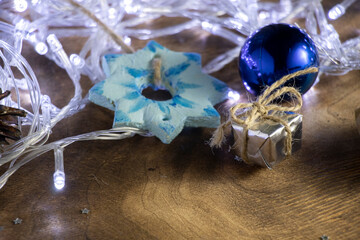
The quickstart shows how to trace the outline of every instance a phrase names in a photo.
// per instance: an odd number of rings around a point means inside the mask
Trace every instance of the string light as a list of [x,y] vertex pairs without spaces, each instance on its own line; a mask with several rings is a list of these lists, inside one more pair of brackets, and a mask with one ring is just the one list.
[[332,7],[328,13],[328,15],[329,19],[334,20],[338,19],[340,17],[345,14],[347,8],[355,2],[357,0],[346,0],[339,4],[336,4],[333,8]]
[[31,0],[31,4],[33,5],[37,5],[39,2],[39,0]]
[[56,52],[62,49],[62,46],[60,42],[56,36],[55,34],[51,34],[47,37],[47,41],[50,47],[53,52]]
[[131,38],[127,36],[124,36],[124,39],[123,37],[125,44],[130,45],[131,45]]
[[36,42],[35,48],[36,52],[41,55],[45,55],[48,51],[48,49],[47,45],[43,42],[38,42],[37,44]]
[[55,188],[58,190],[60,190],[64,188],[65,184],[64,162],[63,159],[63,148],[60,147],[54,150],[55,164],[55,171],[53,175],[53,179]]
[[71,54],[70,57],[70,61],[75,67],[80,69],[84,67],[85,63],[84,59],[79,56],[80,55],[75,54]]
[[26,0],[14,0],[14,7],[15,11],[19,12],[23,12],[27,10],[28,6],[28,4]]
[[240,99],[240,95],[237,91],[231,90],[230,92],[229,90],[227,97],[228,95],[228,98],[234,102],[236,102]]
[[[134,135],[152,136],[148,133],[134,128],[119,128],[87,133],[47,143],[48,138],[54,126],[63,119],[82,110],[87,102],[87,98],[82,98],[83,93],[80,83],[80,74],[86,75],[94,82],[102,80],[105,75],[102,69],[102,57],[113,49],[120,50],[108,33],[80,10],[71,8],[67,1],[55,1],[24,0],[0,1],[1,17],[8,22],[0,21],[0,37],[0,75],[0,88],[5,89],[13,88],[19,98],[15,101],[9,99],[7,103],[12,106],[21,107],[21,103],[29,103],[32,107],[28,110],[28,115],[18,122],[31,126],[22,139],[7,147],[5,152],[1,153],[0,166],[8,164],[9,168],[0,178],[0,188],[2,188],[12,174],[22,166],[45,152],[54,151],[55,171],[53,175],[55,189],[64,189],[65,179],[63,151],[66,146],[76,141],[104,139],[109,140],[125,139]],[[271,23],[289,21],[298,16],[314,16],[306,19],[306,29],[316,43],[320,53],[322,73],[333,74],[344,74],[351,70],[360,69],[360,38],[354,38],[342,43],[334,27],[328,23],[320,0],[308,1],[281,1],[277,3],[264,2],[253,0],[246,1],[220,0],[225,4],[219,4],[215,1],[198,0],[189,5],[176,1],[107,0],[107,6],[101,1],[75,0],[94,13],[103,23],[107,23],[112,30],[112,34],[122,35],[125,43],[131,47],[131,38],[148,39],[172,35],[188,29],[196,31],[200,28],[210,34],[214,34],[232,42],[235,46],[211,60],[203,68],[204,72],[211,73],[221,69],[237,57],[246,37],[260,26]],[[23,41],[31,42],[37,54],[45,55],[66,71],[74,86],[74,96],[61,110],[53,105],[50,97],[42,94],[35,75],[28,62],[20,55]],[[186,17],[189,21],[168,27],[153,29],[140,27],[163,16]],[[87,39],[80,52],[68,56],[59,40],[64,41],[71,36],[79,36]],[[328,17],[333,20],[338,19],[355,0],[346,0],[330,9]],[[227,93],[230,100],[236,102],[241,98],[238,92],[232,90]],[[21,80],[15,79],[12,70],[13,66],[17,68],[22,75]],[[136,18],[127,18],[125,14],[135,14]],[[19,89],[23,89],[24,94],[19,95]],[[27,9],[31,14],[24,16]]]
[[115,19],[117,16],[117,10],[114,8],[109,8],[108,11],[108,15],[109,19]]

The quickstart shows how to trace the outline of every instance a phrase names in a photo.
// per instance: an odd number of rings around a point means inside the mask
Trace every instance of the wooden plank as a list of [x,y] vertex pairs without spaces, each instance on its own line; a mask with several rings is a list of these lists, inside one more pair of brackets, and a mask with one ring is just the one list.
[[[137,136],[121,141],[100,141],[75,143],[65,149],[66,186],[63,192],[55,192],[52,187],[53,153],[47,153],[21,168],[0,191],[0,239],[317,239],[324,234],[333,239],[358,239],[360,235],[360,136],[355,124],[354,111],[360,107],[360,71],[354,71],[342,76],[322,76],[320,83],[304,97],[304,106],[302,111],[304,118],[302,149],[272,171],[245,165],[234,160],[233,155],[225,150],[211,150],[206,143],[212,132],[208,129],[186,129],[169,145],[162,144],[158,139]],[[65,72],[43,57],[35,54],[29,46],[24,46],[24,54],[34,68],[44,93],[50,95],[55,105],[62,106],[71,98],[73,89]],[[202,53],[204,63],[234,46],[220,38],[209,36],[200,30],[184,32],[175,36],[155,40],[173,50],[190,51]],[[51,138],[53,140],[90,131],[111,128],[113,113],[91,103],[82,112],[58,124]],[[354,37],[360,26],[360,15],[356,7],[333,24],[344,38]],[[234,61],[213,75],[241,92],[243,101],[248,98],[237,71],[237,63]],[[79,52],[83,39],[71,39],[64,44],[67,52]],[[144,47],[145,42],[134,40],[134,49]],[[14,225],[11,221],[17,217],[24,219],[21,225]],[[85,89],[92,87],[87,78],[81,80]],[[80,214],[83,207],[90,209],[89,215]],[[326,6],[331,6],[337,1],[326,1]],[[225,111],[226,106],[219,106],[219,111]]]

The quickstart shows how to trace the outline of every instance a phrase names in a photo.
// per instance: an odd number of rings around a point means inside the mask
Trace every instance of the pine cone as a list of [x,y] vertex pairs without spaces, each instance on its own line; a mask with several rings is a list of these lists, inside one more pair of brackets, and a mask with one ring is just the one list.
[[[23,110],[6,106],[0,104],[0,145],[7,144],[9,144],[6,139],[11,139],[16,141],[20,139],[21,137],[21,133],[20,131],[15,124],[13,124],[11,120],[16,116],[25,117],[27,113]],[[0,100],[4,99],[10,95],[10,91],[5,91],[3,94],[1,88],[0,90]]]

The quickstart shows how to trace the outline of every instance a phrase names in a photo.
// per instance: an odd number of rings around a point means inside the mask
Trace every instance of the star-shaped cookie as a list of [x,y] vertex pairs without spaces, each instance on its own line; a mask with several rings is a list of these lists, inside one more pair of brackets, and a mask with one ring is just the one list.
[[[220,116],[213,106],[226,99],[228,88],[226,84],[206,74],[201,71],[201,58],[199,54],[193,53],[174,52],[151,40],[146,47],[132,54],[114,54],[106,55],[103,60],[103,68],[107,78],[103,81],[98,83],[90,89],[89,98],[92,102],[115,111],[113,127],[129,126],[147,130],[156,136],[164,143],[169,143],[182,131],[183,127],[205,127],[216,128],[220,123]],[[150,87],[155,91],[159,89],[166,89],[171,95],[171,99],[163,101],[149,99],[143,95],[143,90]],[[161,86],[154,84],[154,71],[153,62],[154,58],[161,58]]]

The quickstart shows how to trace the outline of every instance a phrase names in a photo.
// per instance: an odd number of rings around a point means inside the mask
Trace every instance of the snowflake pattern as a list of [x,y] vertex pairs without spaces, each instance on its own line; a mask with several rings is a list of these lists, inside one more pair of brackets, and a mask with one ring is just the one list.
[[[183,127],[208,127],[213,128],[218,126],[220,122],[220,116],[213,106],[226,99],[228,88],[226,84],[206,74],[201,72],[201,58],[199,54],[193,53],[173,52],[154,41],[150,41],[145,48],[131,54],[110,54],[105,56],[103,60],[103,68],[107,78],[103,81],[98,83],[91,88],[89,94],[89,99],[96,104],[110,109],[115,112],[113,127],[127,126],[140,128],[149,131],[165,143],[169,143],[182,131]],[[144,97],[141,92],[149,86],[155,90],[159,89],[152,82],[154,71],[152,67],[152,61],[155,57],[160,57],[162,61],[161,71],[162,77],[162,85],[160,89],[167,89],[173,98],[163,101],[157,101]]]

